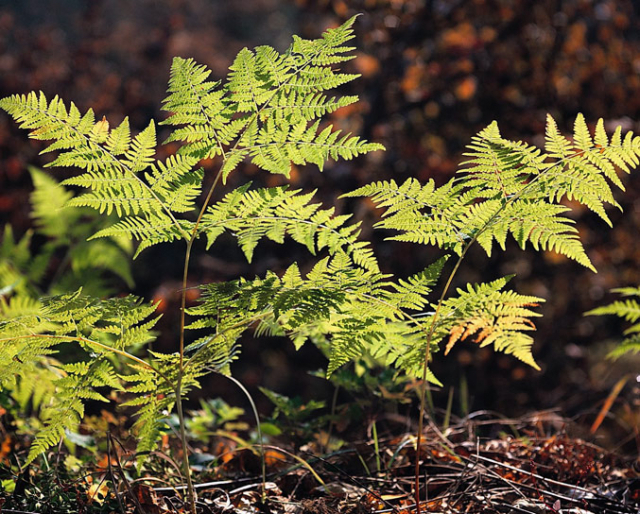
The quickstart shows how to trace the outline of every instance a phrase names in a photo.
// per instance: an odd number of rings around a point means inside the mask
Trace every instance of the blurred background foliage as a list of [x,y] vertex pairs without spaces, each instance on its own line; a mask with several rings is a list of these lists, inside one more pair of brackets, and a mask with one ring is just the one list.
[[[640,7],[632,0],[245,0],[234,2],[223,0],[4,0],[0,5],[0,96],[37,90],[75,102],[82,111],[92,107],[98,117],[105,116],[114,127],[127,114],[135,131],[143,128],[150,118],[164,119],[161,109],[172,56],[192,57],[211,68],[215,78],[223,78],[234,56],[242,47],[269,44],[283,51],[294,33],[311,39],[356,13],[363,13],[356,25],[357,58],[344,67],[363,76],[343,92],[360,94],[361,102],[333,114],[333,123],[388,147],[359,161],[329,165],[322,174],[313,168],[294,170],[295,186],[319,189],[319,198],[332,203],[339,194],[374,180],[415,178],[442,183],[452,176],[472,135],[497,119],[504,136],[543,145],[545,115],[549,112],[567,134],[578,111],[593,125],[602,116],[609,131],[618,124],[640,133]],[[600,273],[594,274],[556,254],[533,255],[509,245],[507,253],[487,259],[481,251],[472,252],[457,282],[488,280],[516,272],[512,285],[521,293],[547,297],[536,336],[535,355],[543,370],[538,373],[509,357],[461,344],[447,358],[437,355],[433,371],[448,386],[454,387],[458,415],[474,409],[492,409],[512,417],[528,410],[556,408],[590,422],[613,384],[625,373],[640,370],[639,360],[628,357],[614,364],[602,359],[622,331],[617,319],[583,318],[583,312],[610,300],[609,288],[640,284],[640,175],[626,177],[627,192],[617,195],[625,213],[612,212],[614,231],[590,215],[574,212],[587,252]],[[330,397],[331,386],[307,373],[325,365],[323,357],[311,346],[297,353],[283,340],[248,341],[233,373],[258,396],[258,385],[304,399]],[[43,166],[51,157],[37,155],[42,145],[32,142],[4,114],[0,115],[0,216],[19,237],[31,227],[29,196],[32,186],[28,165]],[[134,263],[135,293],[164,302],[163,334],[157,344],[167,351],[175,343],[178,291],[183,247],[176,245],[150,249]],[[248,266],[230,240],[207,254],[199,252],[193,260],[192,282],[223,280],[283,268],[294,259],[307,257],[297,247],[259,246],[256,262]],[[438,256],[430,249],[383,241],[384,234],[372,234],[384,269],[403,277],[421,269]],[[230,404],[243,404],[244,398],[228,382],[213,380],[202,394],[225,397]],[[339,211],[353,211],[369,228],[378,216],[369,204],[337,202]],[[233,179],[237,185],[248,179],[276,186],[280,178],[261,176],[247,166]],[[621,402],[628,423],[638,423],[631,390]],[[434,392],[435,403],[446,404],[449,391]],[[216,162],[204,162],[206,170],[216,169]],[[58,179],[70,172],[56,171]]]

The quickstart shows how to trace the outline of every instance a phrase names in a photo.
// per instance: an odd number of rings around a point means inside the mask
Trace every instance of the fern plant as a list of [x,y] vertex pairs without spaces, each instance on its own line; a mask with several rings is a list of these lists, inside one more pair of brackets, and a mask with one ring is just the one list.
[[[129,240],[122,238],[105,238],[97,240],[86,240],[96,231],[114,222],[113,217],[105,217],[90,209],[82,208],[64,208],[66,204],[75,194],[41,170],[31,167],[29,171],[33,182],[33,190],[30,199],[35,227],[16,241],[10,225],[5,226],[0,251],[0,289],[3,300],[11,297],[12,307],[3,304],[3,310],[8,313],[13,309],[23,310],[38,307],[40,297],[76,290],[81,286],[85,292],[97,298],[118,292],[116,282],[120,282],[121,287],[132,287],[133,281],[130,263],[134,247]],[[57,393],[56,383],[64,373],[60,359],[50,355],[43,355],[31,369],[23,368],[20,375],[12,385],[3,384],[3,388],[10,391],[10,395],[23,415],[27,413],[38,414],[41,408],[48,409],[46,401]],[[34,252],[32,241],[34,237],[38,239],[45,238],[45,242]]]
[[[180,143],[179,152],[163,160],[156,160],[156,123],[132,136],[127,119],[116,127],[55,97],[49,101],[42,92],[0,99],[0,106],[36,139],[53,141],[44,151],[59,152],[51,167],[80,167],[80,173],[62,184],[83,190],[65,203],[70,209],[89,208],[118,220],[95,231],[89,240],[127,239],[138,243],[135,255],[161,242],[185,245],[179,339],[172,354],[137,350],[155,337],[156,306],[132,296],[99,299],[80,288],[55,296],[27,300],[6,287],[0,294],[0,384],[11,388],[66,343],[83,351],[76,361],[60,366],[53,386],[57,392],[43,411],[45,426],[32,445],[27,461],[48,450],[81,420],[85,401],[104,401],[100,388],[122,389],[130,395],[129,405],[137,408],[139,466],[143,467],[145,453],[155,448],[167,410],[178,413],[191,511],[195,513],[195,495],[191,481],[182,401],[206,373],[230,373],[230,364],[239,354],[238,338],[247,331],[288,336],[297,348],[309,341],[326,351],[328,374],[365,354],[406,373],[439,383],[427,365],[441,345],[446,353],[462,339],[493,347],[538,368],[531,352],[534,309],[543,299],[505,289],[510,276],[449,292],[453,279],[470,247],[477,241],[489,256],[496,243],[503,250],[510,235],[524,249],[528,242],[535,250],[556,251],[593,270],[563,202],[564,198],[584,204],[609,224],[605,204],[616,205],[610,185],[622,186],[615,169],[627,171],[639,163],[640,139],[617,129],[609,139],[600,120],[592,137],[582,116],[576,120],[573,141],[562,136],[552,118],[548,118],[546,150],[502,138],[495,122],[473,139],[459,175],[441,187],[411,179],[399,185],[394,180],[370,184],[343,196],[348,198],[366,196],[385,211],[376,228],[395,231],[392,239],[436,246],[444,255],[411,277],[395,278],[383,272],[369,243],[360,239],[360,225],[313,200],[314,193],[280,187],[255,188],[249,183],[220,194],[229,176],[245,161],[286,181],[293,165],[315,164],[321,170],[328,159],[348,159],[383,148],[326,124],[326,115],[358,100],[353,96],[332,97],[329,91],[357,77],[340,71],[339,64],[353,58],[348,42],[353,36],[353,19],[312,41],[296,38],[284,54],[266,46],[239,52],[225,82],[210,80],[210,70],[190,59],[174,58],[164,108],[170,114],[161,124],[172,127],[166,142]],[[186,289],[193,243],[202,237],[210,248],[224,234],[235,238],[249,262],[262,239],[281,243],[290,238],[319,258],[306,274],[296,262],[283,272],[201,285],[201,302],[186,309]],[[211,158],[219,165],[207,191],[203,191],[204,173],[198,162]],[[114,361],[127,362],[128,372],[115,371]],[[431,296],[443,274],[445,279],[438,296]],[[455,256],[453,267],[446,265],[451,255]]]

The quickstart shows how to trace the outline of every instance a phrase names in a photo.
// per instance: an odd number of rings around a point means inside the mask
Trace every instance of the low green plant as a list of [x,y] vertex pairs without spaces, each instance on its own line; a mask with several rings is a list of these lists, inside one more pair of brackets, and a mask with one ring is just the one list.
[[[0,250],[0,295],[4,298],[12,298],[13,308],[26,309],[38,304],[39,298],[82,288],[89,295],[99,297],[115,294],[125,287],[133,287],[131,264],[133,245],[129,238],[117,237],[89,240],[92,234],[118,221],[112,216],[104,216],[92,209],[78,207],[65,209],[65,204],[74,197],[74,192],[57,182],[41,169],[29,167],[33,188],[30,199],[34,229],[28,231],[17,241],[10,225],[5,225]],[[26,367],[13,383],[3,383],[3,392],[7,393],[5,407],[13,412],[18,433],[29,433],[40,424],[37,415],[48,399],[56,393],[56,381],[61,378],[61,360],[65,360],[65,348],[59,355],[42,355],[35,366]],[[34,238],[40,244],[33,245]]]
[[637,298],[640,298],[640,287],[613,288],[612,292],[620,294],[626,300],[617,300],[607,305],[596,308],[585,313],[585,315],[614,315],[632,324],[631,326],[624,331],[624,338],[617,347],[610,351],[608,355],[609,358],[616,359],[628,353],[640,353],[640,303]]
[[[95,232],[89,239],[124,238],[138,242],[135,255],[161,242],[185,245],[179,334],[172,352],[137,351],[155,338],[156,305],[134,296],[94,297],[82,288],[26,301],[17,289],[3,289],[0,308],[0,384],[11,388],[66,344],[79,348],[76,359],[60,365],[54,391],[41,413],[44,425],[29,450],[28,463],[52,447],[82,420],[86,401],[107,401],[105,389],[125,390],[130,398],[126,405],[137,408],[138,466],[143,467],[146,453],[155,448],[168,412],[175,409],[179,421],[190,507],[195,514],[195,495],[189,469],[183,401],[203,376],[213,372],[230,373],[230,363],[239,356],[239,337],[246,332],[289,336],[297,349],[308,341],[318,345],[328,355],[327,374],[364,355],[408,374],[438,383],[427,365],[442,346],[445,354],[462,339],[505,352],[538,369],[531,352],[534,309],[543,299],[505,289],[511,277],[503,277],[451,291],[453,280],[470,248],[477,242],[489,255],[511,237],[524,249],[528,242],[536,251],[555,251],[593,270],[563,199],[580,203],[610,224],[604,205],[617,205],[610,186],[623,187],[615,168],[627,171],[638,164],[640,139],[617,128],[610,139],[600,119],[593,138],[582,115],[576,119],[572,141],[563,136],[549,116],[544,151],[526,143],[503,139],[495,122],[474,137],[458,176],[438,188],[434,181],[376,182],[345,195],[346,199],[367,196],[384,211],[376,228],[395,232],[389,239],[434,246],[444,255],[415,275],[398,279],[382,272],[370,243],[360,239],[360,225],[313,200],[314,192],[295,191],[286,184],[292,165],[314,164],[321,170],[328,159],[350,159],[383,147],[342,132],[324,122],[329,113],[357,101],[357,96],[332,96],[327,92],[357,78],[336,68],[353,57],[348,42],[352,37],[353,18],[314,41],[296,38],[284,54],[268,46],[239,52],[224,83],[209,80],[210,70],[190,59],[174,58],[164,108],[170,115],[160,123],[173,129],[165,142],[179,143],[178,153],[157,161],[155,122],[133,137],[127,119],[115,128],[55,96],[51,101],[41,92],[1,99],[0,106],[37,140],[54,140],[44,151],[59,152],[51,167],[79,167],[82,173],[63,182],[84,191],[66,202],[68,208],[90,208],[119,220]],[[306,273],[294,262],[284,272],[202,285],[199,305],[186,310],[186,296],[193,242],[206,238],[208,249],[223,236],[234,236],[249,262],[261,240],[298,242],[319,258]],[[284,186],[257,189],[248,183],[220,194],[229,177],[244,162],[281,177]],[[208,181],[198,163],[213,158],[219,168]],[[434,299],[430,294],[444,273],[444,282]],[[128,363],[127,371],[119,371],[113,361]],[[52,203],[46,212],[65,213]]]

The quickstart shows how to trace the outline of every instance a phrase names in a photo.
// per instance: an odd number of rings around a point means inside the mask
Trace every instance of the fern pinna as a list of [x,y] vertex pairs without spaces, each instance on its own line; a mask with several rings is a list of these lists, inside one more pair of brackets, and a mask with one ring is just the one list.
[[628,353],[640,354],[640,303],[638,299],[640,296],[640,287],[626,287],[613,289],[612,292],[618,293],[626,299],[622,300],[617,300],[609,304],[591,310],[585,313],[585,315],[614,315],[632,324],[630,327],[624,330],[624,338],[617,347],[610,351],[608,355],[609,358],[616,359]]
[[[6,388],[35,370],[63,343],[75,343],[85,350],[85,357],[70,365],[60,365],[54,386],[60,399],[75,398],[65,406],[53,398],[44,413],[45,427],[34,443],[29,460],[46,450],[82,419],[82,400],[103,400],[96,388],[106,386],[129,391],[129,404],[138,407],[139,451],[153,449],[166,411],[176,406],[182,421],[181,400],[210,371],[229,373],[229,363],[239,354],[238,337],[247,330],[289,336],[297,347],[310,340],[326,352],[329,372],[366,354],[391,367],[438,382],[425,365],[442,344],[446,352],[463,339],[491,346],[536,367],[531,351],[534,310],[542,299],[505,290],[509,276],[449,293],[452,280],[470,246],[477,241],[489,255],[496,242],[503,250],[510,235],[523,249],[528,241],[536,250],[554,250],[593,269],[562,202],[565,198],[582,203],[608,222],[604,204],[616,205],[609,183],[622,187],[615,169],[628,170],[638,164],[640,138],[616,130],[610,140],[599,121],[593,140],[581,115],[576,122],[573,142],[563,137],[549,117],[545,151],[502,138],[495,123],[475,136],[459,175],[441,187],[411,179],[399,185],[394,181],[372,183],[344,196],[368,196],[386,211],[376,227],[397,232],[391,239],[433,245],[458,256],[437,298],[430,297],[447,264],[447,254],[413,276],[398,280],[382,272],[369,243],[361,240],[359,224],[313,201],[313,193],[281,187],[254,188],[248,183],[219,196],[215,194],[242,161],[287,178],[293,165],[314,164],[321,169],[328,159],[349,159],[383,147],[340,132],[324,122],[325,115],[358,100],[353,96],[331,97],[329,91],[357,77],[336,68],[350,58],[353,19],[313,41],[297,38],[282,55],[267,45],[238,53],[226,82],[210,80],[210,70],[190,59],[174,58],[164,109],[171,114],[161,124],[173,128],[166,142],[181,144],[177,153],[163,160],[155,160],[156,126],[153,122],[134,136],[126,119],[116,127],[55,98],[50,101],[40,92],[1,99],[0,105],[37,139],[54,141],[44,150],[59,152],[51,166],[74,166],[83,171],[64,183],[84,192],[68,200],[67,209],[89,208],[117,217],[117,222],[96,231],[91,238],[128,238],[138,242],[136,255],[152,245],[180,240],[186,242],[184,286],[193,242],[204,237],[210,247],[225,233],[233,236],[249,261],[262,238],[281,243],[289,237],[320,258],[306,274],[294,263],[283,273],[202,285],[202,302],[182,315],[182,327],[194,335],[187,341],[182,329],[177,353],[140,352],[140,346],[153,339],[154,306],[130,297],[97,300],[79,290],[62,296],[26,300],[19,290],[2,288],[0,332],[0,379]],[[219,166],[208,191],[202,191],[204,173],[197,163],[212,158]],[[128,373],[114,371],[114,357],[130,364]]]

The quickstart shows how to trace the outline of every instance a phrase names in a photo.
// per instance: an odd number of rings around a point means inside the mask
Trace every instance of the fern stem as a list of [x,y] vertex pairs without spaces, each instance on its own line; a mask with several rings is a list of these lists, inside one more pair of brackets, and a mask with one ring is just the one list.
[[[262,500],[266,500],[266,465],[265,448],[263,436],[260,424],[260,419],[255,402],[249,392],[242,383],[231,375],[222,375],[226,378],[230,380],[241,389],[247,398],[252,409],[256,423],[256,427],[258,435],[260,450],[261,461],[262,483],[261,487],[262,491]],[[310,471],[317,477],[317,476],[313,470]]]
[[182,459],[185,476],[187,484],[187,488],[189,507],[191,514],[196,514],[196,494],[191,474],[191,470],[189,460],[189,447],[188,447],[184,414],[181,394],[182,372],[181,368],[175,389],[176,401],[176,407],[179,420],[180,430],[181,444],[183,452],[183,459]]
[[427,338],[421,379],[422,383],[420,391],[420,406],[417,435],[416,440],[416,456],[414,478],[416,513],[421,514],[419,491],[420,481],[420,450],[424,425],[423,419],[425,413],[426,399],[427,377],[428,363],[431,359],[431,344],[435,330],[437,320],[446,295],[457,272],[469,248],[478,237],[479,232],[464,248],[447,280],[440,297],[434,314]]
[[186,432],[186,427],[182,405],[182,383],[185,369],[184,358],[186,317],[186,296],[188,277],[188,271],[193,245],[195,241],[202,218],[211,199],[214,191],[222,176],[222,165],[217,173],[204,201],[190,235],[187,241],[183,270],[181,298],[180,317],[179,352],[179,366],[177,382],[175,388],[176,398],[181,440],[181,444],[183,448],[183,465],[187,484],[189,501],[191,514],[196,514],[195,495],[189,462]]

